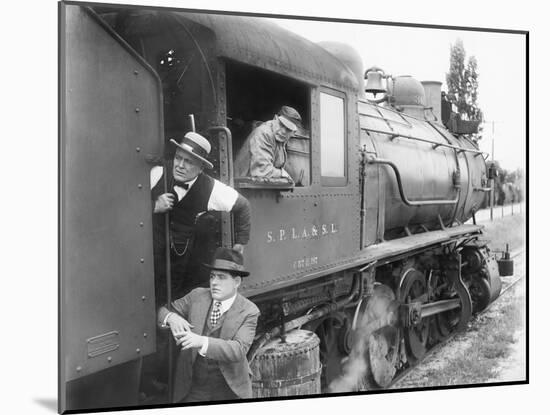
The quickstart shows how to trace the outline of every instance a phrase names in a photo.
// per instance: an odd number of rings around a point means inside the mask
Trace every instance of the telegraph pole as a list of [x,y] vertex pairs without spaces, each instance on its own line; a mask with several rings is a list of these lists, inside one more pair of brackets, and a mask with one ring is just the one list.
[[[493,221],[494,196],[494,177],[489,180],[491,181],[490,186],[490,220]],[[494,168],[494,121],[492,121],[492,138],[491,151],[492,165]]]

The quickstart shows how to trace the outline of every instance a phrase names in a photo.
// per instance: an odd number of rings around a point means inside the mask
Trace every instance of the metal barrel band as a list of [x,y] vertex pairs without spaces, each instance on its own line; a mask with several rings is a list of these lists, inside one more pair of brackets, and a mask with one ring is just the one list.
[[322,366],[318,366],[320,367],[314,372],[310,374],[296,378],[279,380],[252,380],[253,385],[262,388],[280,388],[284,386],[292,386],[306,383],[314,380],[319,377],[322,370]]

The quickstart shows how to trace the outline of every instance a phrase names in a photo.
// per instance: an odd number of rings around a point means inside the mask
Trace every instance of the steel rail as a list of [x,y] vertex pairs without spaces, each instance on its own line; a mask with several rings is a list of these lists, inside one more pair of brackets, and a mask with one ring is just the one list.
[[[502,288],[498,298],[499,298],[511,288],[515,286],[523,277],[519,277],[515,279],[512,282],[503,288]],[[490,308],[491,306],[496,300],[488,306],[484,311]]]
[[519,248],[511,253],[510,256],[511,259],[516,257],[524,253],[524,248]]

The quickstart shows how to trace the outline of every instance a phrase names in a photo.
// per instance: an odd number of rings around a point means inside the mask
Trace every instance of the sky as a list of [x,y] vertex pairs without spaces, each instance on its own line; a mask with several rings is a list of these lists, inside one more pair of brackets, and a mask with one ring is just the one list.
[[509,170],[525,167],[526,129],[525,109],[526,105],[526,57],[525,36],[521,34],[509,34],[474,31],[466,31],[389,26],[369,24],[343,23],[286,19],[272,19],[278,24],[314,42],[325,41],[336,41],[349,44],[361,55],[365,69],[374,66],[380,67],[387,73],[394,75],[410,75],[421,81],[428,80],[443,82],[442,90],[446,90],[446,74],[449,70],[450,48],[458,39],[462,39],[466,53],[466,63],[469,56],[475,56],[478,62],[479,84],[478,104],[484,114],[485,123],[480,148],[491,155],[494,136],[494,158],[500,162],[501,166]]

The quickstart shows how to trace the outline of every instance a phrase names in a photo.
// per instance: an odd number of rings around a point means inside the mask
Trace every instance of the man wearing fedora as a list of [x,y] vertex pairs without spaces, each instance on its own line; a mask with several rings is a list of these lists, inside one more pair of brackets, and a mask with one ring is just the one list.
[[193,402],[247,398],[252,398],[252,389],[248,363],[246,355],[254,338],[259,312],[255,305],[237,292],[241,279],[250,274],[244,269],[242,253],[233,249],[217,248],[212,264],[206,265],[210,270],[210,288],[196,288],[185,296],[172,302],[171,309],[160,307],[158,314],[158,322],[161,327],[169,327],[174,338],[181,349],[178,354],[174,376],[174,389],[173,402]]
[[287,106],[282,106],[274,118],[259,125],[250,133],[236,158],[235,165],[235,175],[238,177],[259,177],[271,179],[275,179],[286,178],[288,181],[293,182],[291,176],[284,168],[287,158],[287,151],[286,147],[288,141],[301,125],[301,116],[294,108]]
[[[249,241],[250,225],[250,209],[248,201],[234,189],[207,175],[203,170],[213,168],[212,164],[207,160],[211,147],[207,139],[195,132],[189,132],[179,140],[169,140],[176,148],[173,161],[168,167],[168,176],[164,179],[164,169],[160,165],[151,169],[151,180],[152,198],[154,205],[154,247],[157,300],[161,305],[166,299],[165,294],[165,222],[163,213],[170,212],[169,238],[171,262],[172,288],[175,296],[181,296],[198,283],[186,279],[187,267],[194,244],[198,219],[208,211],[232,212],[234,216],[234,233],[235,243],[234,248],[242,252],[243,246]],[[167,180],[167,192],[164,191],[164,180]]]

